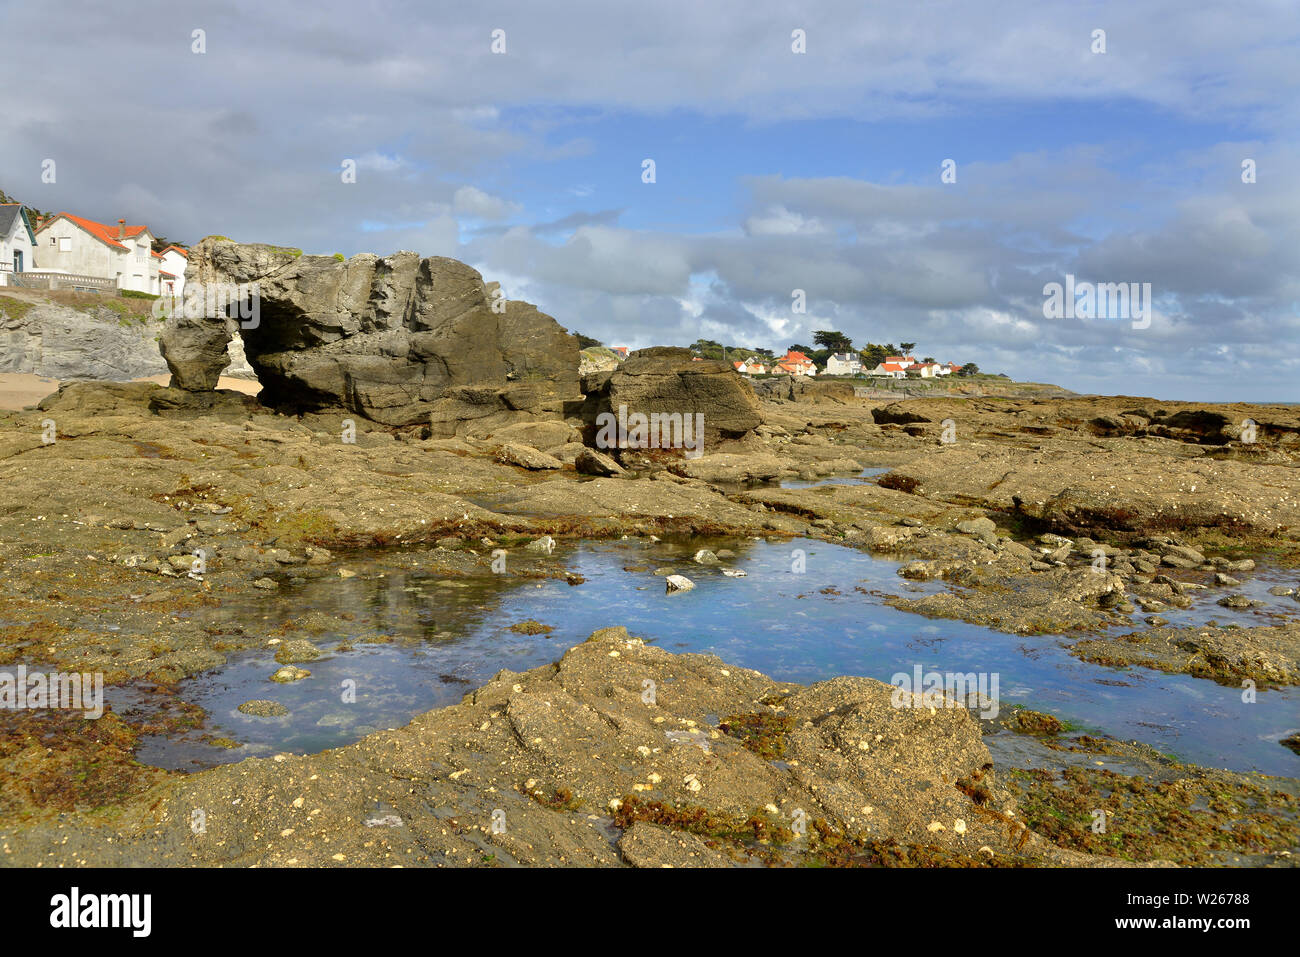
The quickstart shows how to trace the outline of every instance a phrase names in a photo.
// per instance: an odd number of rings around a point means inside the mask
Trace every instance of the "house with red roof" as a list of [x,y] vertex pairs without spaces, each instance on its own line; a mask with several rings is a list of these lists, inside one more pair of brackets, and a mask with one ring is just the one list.
[[913,364],[909,359],[902,357],[889,357],[884,361],[880,363],[870,371],[869,375],[886,376],[894,378],[905,378],[908,370]]
[[158,255],[161,259],[159,270],[160,291],[163,295],[179,297],[183,296],[185,270],[187,265],[188,251],[182,247],[173,244],[166,247]]
[[160,268],[162,257],[152,251],[153,233],[144,225],[127,225],[123,218],[112,226],[62,212],[41,223],[36,233],[36,255],[41,272],[56,272],[114,280],[118,289],[160,294]]
[[800,351],[789,350],[786,355],[776,361],[770,371],[774,374],[783,374],[803,376],[816,376],[818,371],[814,362],[805,354]]
[[733,366],[741,375],[761,375],[767,372],[766,367],[755,357],[750,357],[743,360],[733,362]]

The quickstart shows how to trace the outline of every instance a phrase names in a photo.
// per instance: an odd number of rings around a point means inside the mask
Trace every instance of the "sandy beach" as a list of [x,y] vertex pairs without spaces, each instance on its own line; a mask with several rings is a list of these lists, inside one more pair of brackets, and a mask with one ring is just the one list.
[[[29,373],[0,373],[0,410],[19,410],[37,403],[47,396],[57,391],[62,381]],[[222,376],[219,381],[218,388],[236,390],[255,396],[262,388],[256,381]],[[169,381],[169,375],[161,374],[134,381],[149,381],[164,385]]]

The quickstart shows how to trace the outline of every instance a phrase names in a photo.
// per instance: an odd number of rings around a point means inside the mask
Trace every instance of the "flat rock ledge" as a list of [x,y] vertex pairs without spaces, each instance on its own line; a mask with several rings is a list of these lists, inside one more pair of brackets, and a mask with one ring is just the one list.
[[270,866],[734,866],[755,863],[872,863],[901,854],[912,864],[1116,864],[1057,848],[1025,829],[993,774],[977,721],[965,709],[896,705],[897,690],[873,679],[841,677],[806,687],[780,683],[709,655],[668,653],[615,628],[600,629],[553,664],[522,673],[503,671],[455,706],[423,714],[403,728],[377,732],[350,746],[308,756],[277,755],[172,778],[127,803],[111,823],[80,812],[0,836],[7,864]]

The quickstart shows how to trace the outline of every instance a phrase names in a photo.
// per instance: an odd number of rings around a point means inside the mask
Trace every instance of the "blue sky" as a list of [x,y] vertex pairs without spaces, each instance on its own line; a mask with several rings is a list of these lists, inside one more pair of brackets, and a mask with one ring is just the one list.
[[[804,8],[769,2],[663,3],[410,3],[216,4],[193,10],[144,0],[128,25],[102,5],[71,0],[52,9],[0,1],[0,26],[9,36],[57,36],[68,66],[55,71],[38,41],[11,49],[14,70],[37,79],[30,96],[10,100],[0,150],[0,186],[30,204],[111,221],[123,217],[185,242],[213,233],[331,253],[414,251],[461,258],[570,327],[617,345],[685,344],[701,337],[780,348],[836,327],[860,342],[917,340],[919,353],[1084,391],[1201,399],[1300,400],[1300,4],[1261,0],[1198,10],[1180,2],[829,2]],[[1094,282],[1150,282],[1156,307],[1145,329],[1124,320],[1047,320],[1042,287],[1069,274]],[[57,183],[40,181],[43,159],[58,160]],[[939,181],[944,159],[956,161],[956,183]],[[341,182],[343,160],[356,160],[357,182]],[[805,30],[807,53],[791,51],[792,30]],[[806,291],[807,313],[792,312],[792,290]],[[641,182],[643,159],[656,161],[656,183]],[[506,53],[491,52],[492,30],[505,30]],[[1242,183],[1243,160],[1256,162],[1256,182]],[[1105,29],[1106,52],[1094,52],[1095,30]],[[204,52],[194,52],[193,30],[203,30]]]

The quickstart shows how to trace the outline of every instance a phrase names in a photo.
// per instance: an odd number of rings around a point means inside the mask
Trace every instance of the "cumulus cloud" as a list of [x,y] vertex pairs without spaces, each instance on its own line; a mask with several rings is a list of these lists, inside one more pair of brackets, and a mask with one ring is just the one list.
[[456,214],[474,218],[495,220],[505,218],[519,212],[521,208],[519,204],[508,201],[472,186],[465,186],[456,190],[452,198],[452,207]]
[[[899,4],[880,16],[853,0],[832,0],[798,12],[777,1],[619,5],[576,0],[502,8],[489,24],[478,13],[393,1],[357,14],[353,2],[320,0],[310,12],[246,0],[203,8],[192,25],[206,30],[206,54],[192,53],[190,30],[162,0],[138,0],[129,19],[88,0],[9,6],[5,30],[17,37],[56,36],[72,67],[51,70],[40,42],[12,43],[6,62],[14,76],[40,76],[39,95],[9,97],[0,145],[0,187],[38,208],[142,222],[185,242],[215,233],[329,252],[415,250],[465,259],[574,328],[628,346],[713,338],[782,347],[831,324],[861,341],[917,340],[925,353],[1079,387],[1278,397],[1300,369],[1300,157],[1294,132],[1300,128],[1300,20],[1267,0],[1202,10],[1178,0],[1047,7],[1036,0]],[[1085,281],[1150,281],[1158,305],[1149,329],[1111,320],[1043,320],[1043,286],[1070,273]],[[838,157],[807,138],[888,119],[919,145],[873,164],[894,142]],[[1021,111],[1025,148],[988,146],[968,159],[951,125],[976,110],[985,117]],[[708,156],[690,134],[724,119],[769,132],[770,154]],[[1137,109],[1177,144],[1137,159],[1128,126],[1108,131],[1105,117]],[[679,148],[655,187],[630,200],[619,184],[639,175],[640,158]],[[150,83],[133,69],[77,68],[106,61],[149,65]],[[939,183],[938,161],[957,155],[957,183]],[[707,191],[674,193],[691,176],[709,176]],[[491,53],[490,29],[506,30],[508,54]],[[808,53],[790,52],[792,27],[807,31]],[[1090,53],[1092,29],[1107,29],[1107,53]],[[1241,182],[1242,159],[1258,163],[1258,182]],[[57,183],[41,182],[44,160],[58,161]],[[345,158],[357,159],[356,183],[339,177]],[[806,292],[808,312],[791,311],[793,290]],[[1277,378],[1247,375],[1267,365]]]

